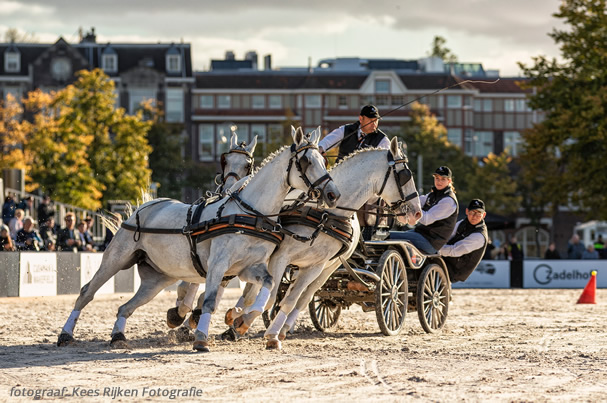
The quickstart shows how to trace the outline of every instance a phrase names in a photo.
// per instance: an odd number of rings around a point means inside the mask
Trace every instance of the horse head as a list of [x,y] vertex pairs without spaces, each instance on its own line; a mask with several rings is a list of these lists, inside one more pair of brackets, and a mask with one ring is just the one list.
[[409,160],[395,136],[391,141],[388,156],[388,168],[380,194],[383,200],[390,204],[390,209],[394,212],[404,214],[402,215],[397,215],[397,220],[403,224],[415,225],[422,218],[421,206],[412,173],[407,164]]
[[243,177],[251,174],[253,169],[254,159],[253,155],[257,142],[257,135],[248,147],[245,141],[238,143],[237,133],[233,132],[231,138],[229,151],[221,155],[221,177],[216,178],[216,183],[220,186],[221,192],[232,187],[238,181]]
[[[295,129],[292,125],[291,130],[294,143],[291,147],[291,152],[292,156],[289,164],[287,180],[290,186],[304,189],[308,188],[308,196],[315,199],[320,199],[330,207],[335,207],[339,198],[341,195],[327,171],[324,160],[318,149],[318,145],[321,135],[321,131],[320,127],[311,132],[304,134],[301,127]],[[291,169],[294,164],[297,169]]]

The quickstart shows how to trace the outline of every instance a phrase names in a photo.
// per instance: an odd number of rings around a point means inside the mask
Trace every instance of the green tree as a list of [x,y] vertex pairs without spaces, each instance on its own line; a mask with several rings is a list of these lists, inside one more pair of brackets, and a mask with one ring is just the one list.
[[12,168],[21,169],[25,169],[25,161],[22,144],[25,142],[25,133],[20,122],[23,111],[23,109],[17,100],[9,93],[5,101],[0,101],[0,147],[1,151],[0,158],[0,172],[4,169]]
[[69,103],[71,89],[66,89],[56,93],[46,94],[39,90],[30,92],[24,102],[25,109],[34,117],[31,121],[23,121],[22,124],[27,136],[24,146],[28,167],[27,172],[32,181],[27,188],[31,191],[39,189],[46,193],[51,193],[56,200],[92,209],[100,208],[101,185],[95,178],[88,160],[87,150],[92,141],[92,135],[86,133],[85,127],[73,118],[75,111]]
[[435,36],[432,43],[432,47],[430,53],[429,51],[429,56],[433,57],[437,57],[441,58],[444,62],[449,63],[457,63],[458,59],[457,56],[452,53],[450,49],[445,46],[447,40],[441,36]]
[[534,109],[545,111],[545,119],[523,134],[525,148],[521,158],[521,165],[525,168],[524,186],[535,194],[529,197],[529,204],[539,209],[550,205],[554,213],[559,205],[573,204],[579,207],[580,211],[595,219],[607,219],[607,178],[604,174],[605,160],[607,153],[607,60],[607,13],[605,0],[564,0],[561,4],[558,12],[553,15],[563,20],[567,28],[555,29],[549,34],[560,47],[561,62],[541,56],[535,57],[531,66],[518,63],[528,80],[525,86],[536,89],[529,99],[529,105]]
[[407,145],[408,153],[411,158],[410,166],[414,172],[417,168],[417,158],[422,157],[422,163],[423,183],[415,183],[418,187],[423,189],[423,192],[428,192],[433,184],[432,175],[439,165],[447,165],[453,170],[454,184],[459,198],[461,192],[467,188],[466,181],[466,173],[474,169],[474,161],[463,153],[461,149],[448,141],[447,136],[447,129],[431,113],[427,105],[414,102],[411,106],[411,122],[403,127],[402,136]]
[[474,198],[479,198],[485,202],[486,210],[497,214],[508,215],[514,213],[519,209],[521,202],[521,197],[517,192],[517,184],[510,174],[509,164],[512,158],[505,152],[499,155],[491,153],[486,157],[482,159],[483,164],[475,164],[473,169],[466,174],[466,179],[467,187],[464,192],[466,196],[465,202],[467,203]]

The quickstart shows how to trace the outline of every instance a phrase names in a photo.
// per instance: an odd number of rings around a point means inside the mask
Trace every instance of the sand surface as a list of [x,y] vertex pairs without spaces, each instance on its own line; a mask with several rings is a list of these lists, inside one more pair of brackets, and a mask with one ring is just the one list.
[[365,313],[357,306],[343,312],[335,332],[324,334],[314,329],[307,313],[300,319],[293,335],[284,342],[282,351],[265,351],[262,320],[253,325],[246,338],[235,343],[221,340],[218,336],[224,330],[223,313],[236,302],[239,290],[229,288],[211,325],[212,351],[206,354],[192,352],[191,342],[180,342],[165,324],[165,310],[175,302],[175,292],[163,292],[150,303],[136,311],[127,323],[128,350],[111,349],[108,342],[118,306],[130,298],[129,294],[100,295],[84,309],[74,333],[78,343],[61,349],[54,343],[73,306],[76,296],[0,299],[0,401],[30,400],[44,392],[43,400],[94,401],[171,401],[171,394],[187,394],[173,400],[245,401],[250,402],[289,401],[607,401],[607,290],[597,290],[597,305],[576,305],[581,290],[454,290],[447,323],[440,334],[424,334],[415,313],[408,313],[404,330],[398,337],[381,336],[374,312]]

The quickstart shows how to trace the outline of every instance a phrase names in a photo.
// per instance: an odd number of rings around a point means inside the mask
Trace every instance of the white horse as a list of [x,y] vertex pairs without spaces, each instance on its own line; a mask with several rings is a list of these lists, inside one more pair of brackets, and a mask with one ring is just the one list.
[[[338,164],[330,171],[333,178],[342,193],[339,207],[324,210],[345,220],[352,219],[353,236],[352,241],[341,257],[348,258],[356,247],[360,234],[360,228],[353,210],[359,210],[365,202],[380,198],[392,205],[391,209],[396,212],[400,211],[405,214],[396,216],[400,222],[414,225],[422,216],[420,203],[411,172],[406,163],[406,158],[399,147],[396,138],[392,138],[389,151],[377,149],[364,149],[352,154]],[[268,339],[267,345],[268,349],[281,348],[281,343],[277,336],[280,330],[281,340],[294,322],[300,310],[305,308],[315,292],[341,264],[338,255],[343,245],[339,239],[321,232],[312,246],[298,241],[292,238],[285,238],[278,249],[271,256],[269,270],[275,280],[280,279],[287,265],[298,266],[298,273],[294,282],[280,304],[280,310],[267,330],[265,335]],[[234,323],[235,329],[240,335],[244,334],[259,313],[250,312]],[[310,235],[314,229],[307,226],[297,225],[284,225],[288,230],[303,235]],[[230,322],[246,312],[237,308],[233,308],[226,315],[226,323]],[[278,280],[277,281],[265,309],[273,306],[278,290]],[[251,299],[249,294],[243,305],[247,305],[246,301]]]
[[[111,346],[126,347],[124,332],[127,318],[140,306],[148,302],[164,288],[179,279],[195,283],[206,282],[206,295],[200,320],[195,335],[194,349],[208,353],[208,331],[211,318],[223,291],[220,285],[225,276],[238,276],[241,280],[263,286],[250,310],[263,310],[274,282],[267,270],[267,262],[277,243],[271,241],[279,227],[268,217],[278,213],[291,186],[318,195],[330,206],[335,206],[340,194],[327,172],[317,146],[321,128],[305,135],[301,130],[292,128],[293,145],[282,149],[271,155],[240,189],[221,201],[205,207],[200,218],[187,225],[192,214],[192,205],[165,199],[154,200],[139,207],[116,234],[112,242],[104,253],[101,266],[91,281],[83,287],[72,311],[56,343],[60,346],[73,342],[73,331],[82,309],[92,300],[96,291],[117,273],[137,263],[142,283],[133,298],[119,308],[112,334]],[[197,242],[196,231],[204,235],[213,229],[213,221],[232,222],[233,218],[243,213],[255,219],[256,236],[248,235],[245,226],[227,228],[230,232],[225,234],[225,225],[215,232],[216,236]],[[184,234],[166,234],[167,228],[176,231],[181,230]],[[166,233],[158,233],[157,229],[162,229]]]
[[[254,165],[254,152],[257,142],[257,136],[254,137],[252,142],[248,145],[244,142],[238,143],[238,135],[233,131],[230,141],[230,148],[226,153],[222,154],[220,159],[221,171],[216,177],[215,182],[218,186],[215,193],[226,197],[227,190],[231,188],[236,182],[247,176],[251,175]],[[167,313],[167,324],[172,328],[179,326],[183,323],[186,314],[192,310],[193,302],[191,295],[195,294],[200,284],[181,281],[177,288],[177,296],[176,307],[171,309]],[[187,299],[186,300],[186,296],[191,296]]]

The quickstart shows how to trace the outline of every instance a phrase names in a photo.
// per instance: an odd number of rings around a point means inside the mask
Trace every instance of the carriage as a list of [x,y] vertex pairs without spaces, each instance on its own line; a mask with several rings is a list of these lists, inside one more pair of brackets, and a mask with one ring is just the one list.
[[[447,320],[451,289],[447,267],[440,255],[425,255],[407,241],[399,240],[386,240],[387,233],[380,228],[370,240],[360,239],[358,246],[350,258],[341,260],[342,264],[315,294],[309,305],[309,311],[314,327],[321,332],[332,330],[337,324],[342,310],[358,303],[364,312],[375,311],[379,328],[384,335],[391,336],[398,335],[402,330],[407,312],[417,312],[422,327],[426,333],[434,333],[441,330]],[[268,326],[297,271],[297,267],[289,266],[280,283],[276,302],[270,310],[264,313],[264,323]]]

